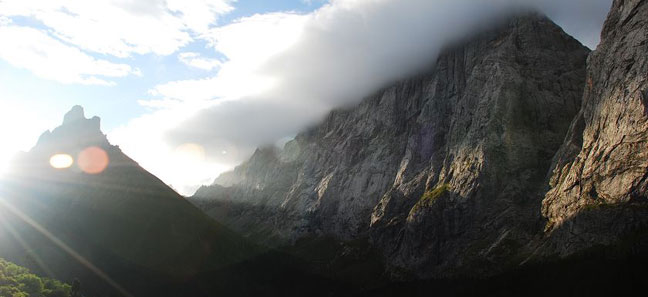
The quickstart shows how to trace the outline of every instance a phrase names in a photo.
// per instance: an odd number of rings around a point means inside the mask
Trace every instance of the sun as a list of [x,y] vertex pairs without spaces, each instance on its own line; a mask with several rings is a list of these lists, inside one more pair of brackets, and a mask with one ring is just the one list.
[[8,162],[1,162],[4,160],[0,160],[0,177],[4,176],[8,170],[9,164],[8,166]]
[[9,170],[10,165],[15,155],[15,152],[7,152],[0,150],[0,177],[1,177],[7,174]]

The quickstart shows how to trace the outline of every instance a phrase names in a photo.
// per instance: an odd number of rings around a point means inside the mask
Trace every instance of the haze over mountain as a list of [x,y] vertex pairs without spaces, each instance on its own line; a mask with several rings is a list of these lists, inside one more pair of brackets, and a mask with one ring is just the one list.
[[[42,135],[34,148],[17,159],[10,173],[0,184],[0,210],[2,217],[0,228],[0,256],[9,259],[60,279],[71,280],[77,277],[86,283],[111,293],[129,296],[157,283],[169,282],[164,286],[172,287],[176,283],[182,283],[209,269],[214,269],[242,261],[254,255],[255,247],[230,231],[211,220],[161,181],[141,168],[117,147],[110,145],[101,131],[99,117],[86,119],[82,108],[76,105],[65,116],[61,126]],[[67,162],[57,161],[68,158]]]
[[[388,271],[398,277],[482,277],[529,264],[586,255],[585,264],[599,256],[603,272],[609,260],[616,265],[628,256],[646,260],[648,232],[648,204],[645,181],[646,121],[645,105],[647,74],[648,6],[645,1],[615,1],[603,30],[601,45],[592,53],[547,18],[534,14],[514,18],[505,24],[448,48],[429,71],[386,87],[355,106],[331,112],[322,123],[299,134],[282,149],[260,148],[251,158],[231,172],[220,175],[211,186],[201,188],[191,200],[216,219],[248,237],[269,244],[290,246],[306,238],[333,238],[342,241],[365,239],[382,252]],[[609,269],[603,277],[617,278]],[[629,268],[621,273],[635,273]]]
[[[0,148],[0,170],[13,151],[29,149],[41,131],[57,127],[59,115],[75,104],[83,105],[90,113],[102,116],[104,129],[112,143],[117,144],[142,166],[184,194],[192,194],[199,185],[211,183],[216,175],[239,164],[250,156],[256,147],[295,135],[308,126],[317,123],[333,108],[354,103],[396,80],[405,78],[434,63],[436,56],[447,43],[485,26],[521,6],[537,7],[587,46],[593,49],[597,44],[601,25],[612,0],[451,0],[360,1],[352,0],[318,1],[286,0],[282,1],[230,0],[182,1],[37,1],[7,0],[0,3],[0,38],[6,46],[0,49],[0,74],[4,80],[0,87],[0,133],[14,140]],[[181,146],[188,142],[202,145],[203,153],[189,154]]]
[[[164,140],[176,146],[186,143],[198,143],[205,147],[208,159],[226,164],[236,165],[246,158],[259,146],[270,145],[295,135],[305,129],[322,121],[331,109],[355,104],[365,97],[397,80],[417,74],[433,64],[437,56],[444,47],[484,28],[495,26],[504,18],[522,11],[537,9],[548,14],[567,26],[592,48],[596,46],[601,25],[611,1],[540,1],[534,0],[504,1],[445,0],[441,1],[414,0],[410,1],[335,1],[310,15],[276,17],[280,32],[298,23],[301,29],[281,51],[267,53],[268,58],[258,65],[245,80],[254,89],[256,79],[268,84],[263,89],[228,102],[219,102],[198,112],[167,131]],[[168,96],[181,101],[191,98],[181,91],[203,87],[217,94],[221,75],[211,79],[172,83],[162,86],[176,90]],[[227,37],[215,41],[221,42],[225,53],[233,57],[232,64],[239,58],[249,58],[231,46]],[[249,46],[267,52],[265,37],[256,42],[251,41]],[[264,23],[261,18],[253,18],[244,23]]]
[[[220,107],[254,107],[263,123],[263,111],[281,116],[281,110],[294,108],[303,123],[312,122],[281,148],[272,145],[258,147],[249,159],[185,199],[107,140],[98,117],[86,118],[82,106],[73,106],[59,127],[42,134],[35,147],[17,157],[9,174],[0,179],[0,257],[65,281],[80,277],[87,295],[134,296],[557,296],[636,295],[648,289],[646,266],[648,262],[648,43],[648,0],[614,0],[602,30],[600,45],[593,52],[544,14],[527,8],[484,11],[477,20],[454,20],[466,26],[439,37],[441,41],[404,60],[420,59],[413,74],[387,60],[375,66],[368,57],[355,73],[353,60],[343,69],[316,60],[312,70],[328,77],[343,70],[364,79],[365,62],[383,72],[358,83],[357,89],[374,92],[346,98],[350,89],[326,91],[333,83],[288,75],[299,92],[286,92],[287,103],[296,94],[315,94],[309,99],[276,110],[258,97],[221,102]],[[184,150],[199,154],[212,145],[192,142],[194,137],[205,137],[218,146],[224,127],[214,126],[213,115],[204,110],[172,134]],[[268,142],[277,126],[260,129],[253,123],[240,128],[242,135],[226,134],[250,146],[255,143],[245,129],[263,134],[258,143]],[[302,60],[299,53],[274,55],[264,67],[278,67],[272,60],[291,69]],[[458,8],[456,17],[474,9],[511,8],[509,0],[465,10],[465,1],[445,6]],[[315,16],[323,17],[325,9],[352,9],[370,2],[342,1],[332,3]],[[251,121],[230,112],[222,124]],[[299,128],[293,118],[277,122],[278,126]],[[315,123],[315,114],[342,104]],[[427,11],[408,11],[414,21]],[[167,125],[150,133],[168,133]],[[307,110],[305,103],[321,102]],[[178,174],[193,174],[177,167]],[[349,79],[344,74],[330,80]],[[370,10],[379,17],[382,9]],[[320,95],[338,98],[331,102]],[[163,113],[175,124],[171,113]]]
[[110,144],[100,129],[99,117],[86,118],[82,106],[74,106],[65,116],[60,126],[41,135],[36,146],[16,159],[9,174],[0,179],[0,257],[29,268],[36,273],[71,283],[78,278],[83,285],[82,295],[93,296],[212,296],[215,292],[223,296],[328,296],[354,291],[358,288],[320,274],[306,261],[287,253],[259,246],[237,234],[213,220],[157,178],[143,169],[116,146]]
[[[280,152],[270,148],[257,150],[250,160],[231,172],[221,175],[213,186],[201,188],[192,200],[217,219],[239,232],[267,239],[270,243],[289,244],[304,236],[332,236],[343,241],[367,237],[384,251],[389,263],[400,269],[438,275],[457,270],[480,274],[475,262],[488,258],[511,259],[518,250],[510,246],[521,246],[533,237],[534,228],[541,228],[540,196],[551,161],[580,105],[588,50],[544,16],[530,14],[514,18],[494,29],[482,33],[446,50],[428,72],[400,82],[366,98],[359,106],[333,111],[323,123],[300,134]],[[507,245],[499,247],[505,238]]]

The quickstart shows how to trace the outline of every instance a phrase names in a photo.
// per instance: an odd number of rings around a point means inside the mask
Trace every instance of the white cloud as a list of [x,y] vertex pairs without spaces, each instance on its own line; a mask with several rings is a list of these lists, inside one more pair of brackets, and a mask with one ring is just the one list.
[[139,71],[126,64],[118,64],[103,60],[94,58],[73,47],[67,45],[49,36],[40,30],[12,25],[0,26],[0,40],[3,44],[0,48],[0,58],[19,68],[27,69],[39,77],[65,83],[91,84],[102,85],[111,85],[114,83],[104,77],[122,77],[132,74],[138,75]]
[[62,0],[58,1],[42,0],[0,0],[0,16],[11,17],[21,16],[32,18],[40,22],[59,38],[88,51],[120,57],[128,57],[134,53],[139,54],[155,53],[161,55],[169,55],[193,40],[193,35],[200,35],[216,22],[218,17],[232,10],[232,0],[95,0]]
[[[100,54],[121,58],[130,57],[134,54],[148,54],[169,55],[208,32],[218,22],[218,17],[232,11],[235,0],[77,0],[1,0],[0,5],[0,39],[3,45],[0,51],[0,57],[15,67],[26,69],[43,78],[65,83],[104,85],[115,85],[108,77],[122,77],[130,74],[141,76],[141,71],[126,64],[114,63],[91,55]],[[217,67],[216,61],[196,58],[189,61],[191,65],[204,68]],[[15,22],[13,18],[18,18],[21,22]]]
[[[215,175],[233,168],[235,163],[215,159],[203,151],[199,144],[171,144],[165,140],[165,131],[172,129],[180,123],[195,115],[196,111],[206,108],[209,103],[201,102],[184,102],[180,104],[175,100],[167,100],[156,106],[155,110],[151,113],[136,119],[110,132],[108,136],[111,143],[119,144],[121,149],[138,162],[141,166],[169,184],[182,194],[190,195],[201,185],[210,183]],[[198,148],[193,150],[187,150],[186,146]],[[146,101],[147,105],[152,101]]]
[[217,17],[225,14],[233,10],[232,0],[167,0],[166,2],[169,10],[172,11],[181,13],[181,18],[186,27],[195,32],[200,33],[205,32],[213,24],[217,21]]
[[206,58],[201,57],[200,53],[190,52],[184,52],[178,54],[178,59],[183,63],[189,66],[209,71],[218,68],[222,63],[218,59]]
[[284,50],[294,44],[302,32],[309,16],[292,13],[270,13],[266,14],[258,14],[248,17],[242,18],[230,24],[212,29],[205,33],[204,38],[209,41],[215,50],[223,54],[231,61],[251,59],[247,61],[251,64],[256,65],[270,57]]
[[[595,5],[596,9],[586,10],[587,16],[578,7],[586,4],[581,0],[562,1],[558,0],[492,0],[412,0],[404,1],[372,0],[333,0],[311,14],[279,13],[261,14],[241,19],[229,25],[210,29],[200,35],[218,52],[226,57],[215,76],[199,79],[174,81],[156,86],[150,93],[159,99],[140,102],[154,108],[153,117],[143,118],[124,127],[119,141],[128,142],[133,151],[124,151],[152,166],[146,168],[161,176],[178,170],[159,161],[173,158],[173,148],[186,143],[197,143],[205,147],[206,164],[236,164],[248,156],[256,146],[268,144],[291,135],[316,122],[332,108],[356,102],[389,82],[408,76],[429,66],[443,47],[491,25],[493,21],[523,6],[536,5],[565,27],[583,29],[570,31],[591,44],[597,42],[587,38],[600,30],[610,0],[587,1],[587,5]],[[146,126],[156,130],[156,142],[169,147],[155,156],[144,150],[137,152],[137,143],[145,143],[138,135],[150,133],[147,129],[136,130],[129,127]],[[203,169],[192,171],[196,176],[183,183],[194,185],[214,177],[220,172]],[[169,177],[164,180],[177,186],[181,177]],[[167,118],[164,113],[174,114]]]
[[[202,184],[210,183],[216,175],[234,166],[249,154],[247,147],[242,148],[237,144],[238,140],[219,138],[217,146],[206,147],[203,162],[192,164],[181,160],[187,156],[179,153],[176,148],[192,142],[175,143],[167,141],[167,133],[193,117],[200,111],[216,105],[228,105],[243,97],[253,98],[271,89],[275,83],[275,77],[260,72],[260,67],[274,56],[292,46],[298,39],[308,16],[291,13],[272,13],[244,18],[226,26],[211,29],[201,36],[208,41],[211,47],[225,56],[228,60],[219,64],[220,68],[215,76],[201,79],[174,81],[158,85],[148,92],[158,99],[140,100],[140,104],[152,109],[151,113],[135,120],[109,133],[110,139],[141,164],[145,168],[175,187],[184,194],[190,194]],[[186,64],[193,66],[203,62],[211,66],[213,61],[195,61],[206,60],[196,53],[179,53],[178,58]],[[245,130],[241,135],[245,136],[253,126],[240,125],[227,130],[233,134]],[[223,117],[223,125],[229,125],[230,115]],[[263,113],[264,107],[257,111]],[[237,116],[241,113],[231,113]]]
[[[265,74],[260,71],[262,66],[274,56],[284,51],[296,42],[301,34],[308,16],[289,13],[272,13],[243,18],[231,24],[209,30],[203,36],[216,51],[222,54],[227,58],[225,62],[218,62],[214,60],[202,58],[198,53],[188,52],[179,54],[179,59],[186,64],[196,67],[205,66],[204,68],[218,64],[219,70],[216,76],[200,79],[173,81],[156,86],[148,92],[153,96],[184,101],[206,101],[214,99],[221,101],[233,100],[262,94],[274,86],[276,79],[273,74]],[[144,105],[151,106],[151,104],[143,102]]]
[[311,5],[324,2],[327,0],[301,0],[302,3],[309,5]]
[[0,26],[8,25],[12,23],[12,20],[6,17],[2,16],[0,16]]

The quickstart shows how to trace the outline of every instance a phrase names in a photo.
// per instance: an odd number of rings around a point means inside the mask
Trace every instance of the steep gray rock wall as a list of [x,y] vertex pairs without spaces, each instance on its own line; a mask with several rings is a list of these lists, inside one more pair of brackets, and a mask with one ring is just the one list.
[[[546,19],[519,19],[512,22],[508,31],[492,39],[486,38],[440,58],[431,97],[419,118],[420,132],[409,137],[404,158],[394,185],[382,198],[372,214],[372,238],[382,247],[393,265],[410,270],[421,271],[423,275],[487,274],[519,261],[522,244],[532,240],[540,222],[540,195],[551,160],[580,104],[586,55],[588,51]],[[431,142],[437,147],[429,151],[424,148]]]
[[548,218],[547,231],[552,233],[553,250],[564,256],[596,244],[609,244],[632,232],[646,227],[648,223],[647,195],[648,189],[648,1],[635,0],[616,0],[603,28],[601,43],[588,59],[587,77],[582,107],[572,124],[565,142],[556,156],[550,189],[542,203],[542,214]]
[[[217,179],[214,185],[199,190],[191,200],[220,221],[236,230],[271,244],[282,244],[309,235],[330,235],[343,240],[367,237],[384,252],[394,271],[403,268],[424,275],[435,274],[478,273],[475,263],[485,264],[502,263],[543,227],[540,206],[543,185],[552,160],[581,104],[588,50],[549,20],[536,14],[515,18],[498,28],[481,34],[465,44],[448,49],[429,72],[395,84],[367,98],[359,106],[332,112],[322,124],[299,135],[282,150],[259,149],[249,161]],[[469,266],[474,271],[461,270]]]

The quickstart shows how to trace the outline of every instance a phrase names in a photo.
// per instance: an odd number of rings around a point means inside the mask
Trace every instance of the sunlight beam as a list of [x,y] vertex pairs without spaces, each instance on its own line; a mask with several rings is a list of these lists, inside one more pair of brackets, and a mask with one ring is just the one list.
[[51,233],[38,223],[8,203],[0,196],[0,206],[1,206],[35,229],[47,238],[53,243],[67,253],[81,264],[87,268],[122,294],[129,297],[135,297],[128,292],[101,270],[75,251],[70,247]]
[[29,255],[33,258],[36,263],[50,278],[54,278],[54,275],[51,270],[47,267],[38,254],[31,252],[31,248],[23,238],[7,220],[4,216],[0,216],[0,225],[4,226],[7,231],[12,235],[25,250],[27,250]]

